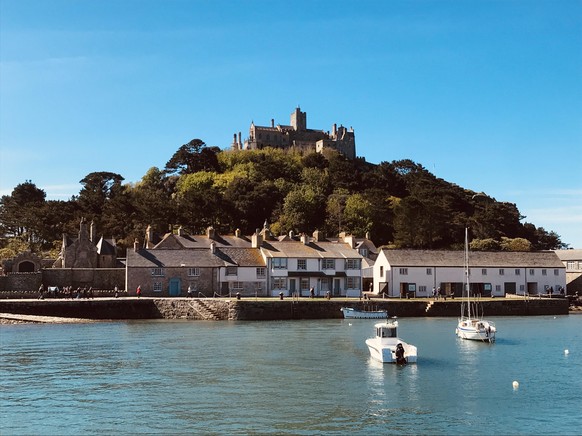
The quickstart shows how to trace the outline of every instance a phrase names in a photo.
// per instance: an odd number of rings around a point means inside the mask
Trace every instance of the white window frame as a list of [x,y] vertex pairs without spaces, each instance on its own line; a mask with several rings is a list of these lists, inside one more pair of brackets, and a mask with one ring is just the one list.
[[287,258],[273,258],[272,261],[272,268],[275,269],[287,269]]
[[345,269],[348,270],[357,270],[361,269],[361,259],[346,259],[345,265]]
[[161,277],[165,276],[164,268],[152,268],[151,271],[151,275],[155,277]]
[[266,268],[264,267],[257,267],[256,270],[256,278],[259,279],[265,279],[266,277]]
[[310,287],[310,281],[308,277],[301,277],[300,280],[300,290],[303,291],[308,291]]
[[153,285],[153,291],[156,292],[162,292],[163,290],[163,286],[162,282],[154,282]]
[[191,277],[196,277],[200,276],[200,268],[196,267],[190,267],[192,268],[188,268],[188,276]]
[[322,270],[335,270],[335,259],[324,258],[323,260],[322,258]]
[[273,290],[283,290],[287,289],[287,278],[285,277],[273,277],[272,280],[272,285],[271,285]]
[[305,259],[297,259],[297,270],[307,270],[307,260]]
[[351,289],[349,290],[356,289],[360,289],[361,287],[361,278],[357,276],[348,276],[345,281],[346,285],[346,289]]
[[408,268],[400,268],[399,270],[399,274],[402,275],[408,275]]
[[228,276],[237,276],[238,274],[238,267],[234,266],[227,266],[225,269],[225,275]]

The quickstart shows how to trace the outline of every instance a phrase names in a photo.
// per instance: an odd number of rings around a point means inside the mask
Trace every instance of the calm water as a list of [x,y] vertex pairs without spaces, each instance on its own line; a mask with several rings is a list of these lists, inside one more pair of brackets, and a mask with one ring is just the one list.
[[[492,345],[458,340],[454,335],[455,319],[400,319],[400,337],[419,347],[419,364],[400,367],[371,361],[364,340],[372,335],[374,320],[339,320],[268,322],[125,322],[67,325],[17,325],[0,327],[0,434],[123,434],[146,433],[188,434],[276,434],[580,434],[582,427],[582,315],[561,317],[495,318],[498,328],[498,342]],[[521,384],[516,391],[511,385],[515,379]]]

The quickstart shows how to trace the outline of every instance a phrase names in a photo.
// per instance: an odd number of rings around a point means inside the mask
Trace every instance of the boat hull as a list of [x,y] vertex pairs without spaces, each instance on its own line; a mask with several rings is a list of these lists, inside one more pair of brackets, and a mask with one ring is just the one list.
[[371,338],[366,340],[366,345],[367,345],[372,358],[383,363],[397,363],[396,354],[396,346],[399,342],[403,345],[405,352],[405,356],[407,363],[417,363],[417,349],[416,347],[398,339],[394,344],[386,344],[376,338]]
[[366,311],[350,308],[341,308],[340,310],[342,311],[345,319],[384,319],[388,317],[388,314],[386,310],[376,311]]
[[464,319],[459,321],[456,330],[456,334],[460,339],[472,340],[491,343],[495,341],[496,329],[493,323],[489,321],[476,319]]

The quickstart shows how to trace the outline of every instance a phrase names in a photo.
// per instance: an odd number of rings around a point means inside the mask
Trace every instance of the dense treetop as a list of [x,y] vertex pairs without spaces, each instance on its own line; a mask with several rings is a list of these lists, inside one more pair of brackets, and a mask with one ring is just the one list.
[[148,224],[162,234],[181,226],[193,234],[202,234],[209,225],[226,235],[240,229],[243,234],[251,234],[267,220],[273,234],[312,232],[317,229],[329,236],[336,236],[343,231],[362,238],[367,232],[376,245],[397,248],[452,249],[462,247],[465,227],[470,227],[473,250],[543,250],[565,247],[557,234],[526,222],[514,203],[499,202],[483,193],[475,193],[436,177],[418,163],[408,160],[371,164],[362,159],[350,160],[333,151],[307,154],[270,148],[252,151],[222,151],[216,147],[208,147],[198,138],[178,148],[163,170],[152,166],[136,184],[126,183],[121,175],[109,172],[92,172],[82,179],[80,194],[66,201],[46,200],[46,193],[28,180],[0,199],[0,259],[12,257],[23,249],[58,252],[63,233],[76,235],[81,217],[96,223],[100,235],[115,238],[122,249],[131,246],[135,238],[142,239]]

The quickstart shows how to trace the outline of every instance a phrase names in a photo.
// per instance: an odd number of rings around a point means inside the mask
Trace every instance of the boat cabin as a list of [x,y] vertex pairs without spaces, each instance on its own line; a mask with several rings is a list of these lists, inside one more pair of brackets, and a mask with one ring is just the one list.
[[394,323],[388,323],[376,324],[376,336],[382,338],[396,338],[397,336],[397,326],[398,326],[397,322],[392,322]]

